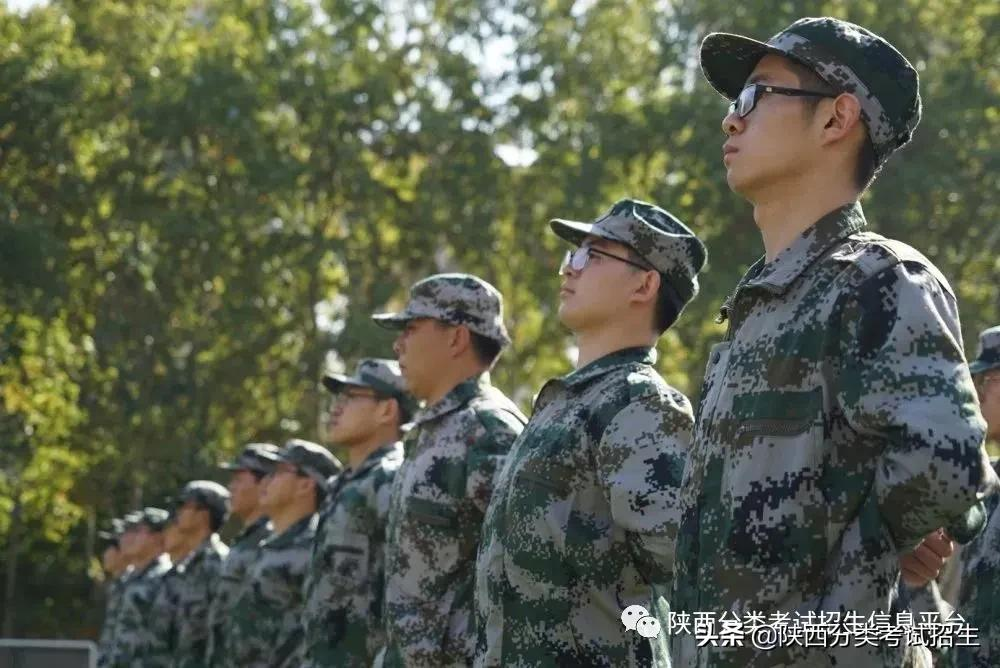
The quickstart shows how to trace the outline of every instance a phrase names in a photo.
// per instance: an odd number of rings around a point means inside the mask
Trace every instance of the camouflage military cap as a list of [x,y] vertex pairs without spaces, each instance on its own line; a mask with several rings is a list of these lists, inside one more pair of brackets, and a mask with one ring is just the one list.
[[357,370],[353,376],[348,376],[344,374],[326,374],[322,380],[324,387],[332,393],[340,392],[345,386],[353,386],[373,389],[381,395],[396,398],[404,409],[411,413],[416,406],[416,402],[406,389],[405,381],[402,375],[397,361],[389,359],[365,358],[358,363]]
[[170,519],[170,513],[162,508],[152,507],[146,507],[141,510],[130,513],[125,517],[125,530],[143,525],[156,532],[162,531],[167,525]]
[[1000,368],[1000,325],[986,329],[979,335],[979,344],[977,357],[968,365],[972,374],[980,374],[995,369]]
[[238,457],[231,462],[219,464],[220,468],[231,471],[242,470],[247,470],[263,474],[271,472],[278,460],[278,447],[270,443],[250,443],[243,450]]
[[624,244],[630,247],[663,276],[678,312],[697,294],[699,287],[697,275],[704,265],[707,257],[706,248],[693,232],[670,213],[656,205],[633,199],[622,199],[614,204],[605,214],[592,223],[555,219],[550,222],[551,229],[563,239],[579,245],[588,234]]
[[769,53],[787,57],[807,67],[837,91],[853,93],[861,103],[861,118],[865,121],[879,164],[909,141],[921,117],[921,105],[917,72],[904,56],[883,38],[860,26],[830,17],[799,19],[764,43],[747,37],[725,33],[712,33],[705,38],[701,47],[701,65],[707,79],[715,89],[730,100],[735,100],[761,58]]
[[417,282],[411,287],[409,299],[403,311],[396,313],[374,314],[373,318],[376,323],[388,329],[402,329],[408,321],[418,318],[431,318],[454,325],[466,325],[469,330],[499,343],[503,346],[510,344],[510,340],[503,321],[503,297],[496,288],[482,279],[469,274],[451,273],[434,275]]
[[126,525],[123,518],[113,518],[110,522],[109,530],[98,531],[98,537],[108,543],[117,545],[119,539],[126,529]]
[[290,439],[278,454],[279,461],[294,465],[303,473],[314,479],[317,483],[324,487],[330,477],[340,472],[343,468],[340,461],[321,445],[301,439]]
[[202,507],[209,510],[223,520],[228,516],[230,508],[230,493],[225,487],[213,481],[205,480],[195,480],[187,483],[183,488],[177,500],[177,506],[182,505],[188,501],[194,501]]

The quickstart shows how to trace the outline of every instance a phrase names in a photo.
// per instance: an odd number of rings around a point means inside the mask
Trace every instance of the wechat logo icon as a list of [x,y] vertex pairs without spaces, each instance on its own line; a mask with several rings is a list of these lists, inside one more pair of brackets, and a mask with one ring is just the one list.
[[621,620],[624,626],[627,631],[634,631],[644,638],[654,638],[658,636],[660,632],[660,625],[658,620],[650,615],[647,609],[640,605],[632,605],[625,608],[621,615]]

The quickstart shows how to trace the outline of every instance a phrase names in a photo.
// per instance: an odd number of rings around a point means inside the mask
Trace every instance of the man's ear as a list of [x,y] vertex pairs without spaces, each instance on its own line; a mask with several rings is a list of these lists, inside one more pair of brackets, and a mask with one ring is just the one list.
[[659,290],[662,279],[658,271],[644,271],[642,277],[641,281],[633,292],[631,299],[634,303],[643,303],[650,302],[654,303],[658,297]]
[[394,398],[391,398],[378,402],[375,417],[376,423],[381,426],[395,424],[399,422],[400,408],[398,400]]
[[828,144],[839,141],[848,136],[862,123],[860,102],[856,96],[850,93],[842,93],[832,100],[832,104],[826,105],[827,111],[824,118],[823,136],[824,144]]
[[452,357],[456,358],[463,354],[471,345],[471,334],[469,329],[465,325],[451,326],[448,342],[452,353]]

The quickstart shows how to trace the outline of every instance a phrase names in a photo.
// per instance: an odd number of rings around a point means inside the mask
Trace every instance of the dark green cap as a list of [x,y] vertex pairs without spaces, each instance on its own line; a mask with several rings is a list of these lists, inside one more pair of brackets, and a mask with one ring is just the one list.
[[144,525],[153,531],[160,532],[166,527],[170,519],[170,513],[162,508],[152,507],[146,507],[140,510],[131,512],[124,517],[124,530]]
[[921,116],[918,74],[904,56],[882,37],[858,25],[830,17],[801,18],[765,42],[730,33],[711,33],[703,40],[700,56],[702,69],[710,84],[727,99],[735,100],[760,59],[769,54],[784,56],[807,67],[837,91],[852,93],[858,98],[878,162],[882,163],[896,150],[909,142]]
[[278,460],[278,447],[270,443],[249,443],[234,461],[219,464],[219,468],[230,471],[247,470],[266,475],[272,471]]
[[976,358],[970,362],[969,367],[972,374],[980,374],[995,369],[1000,368],[1000,326],[995,326],[985,330],[980,334],[979,339],[978,353]]
[[689,228],[670,213],[656,205],[633,199],[622,199],[614,204],[607,212],[593,222],[582,222],[560,219],[550,220],[550,227],[559,236],[571,243],[580,245],[588,234],[624,244],[631,248],[662,276],[678,314],[699,290],[697,275],[706,263],[707,253],[704,245]]
[[322,381],[325,388],[335,394],[343,390],[346,385],[371,389],[384,396],[396,398],[405,414],[412,414],[417,406],[416,400],[407,392],[405,381],[402,375],[397,361],[389,359],[366,358],[359,361],[355,374],[351,376],[343,374],[328,374],[323,377]]
[[342,463],[321,445],[301,439],[290,439],[279,453],[279,461],[292,464],[303,473],[314,479],[321,486],[326,487],[327,481],[343,469]]
[[193,501],[201,507],[210,511],[220,525],[228,517],[230,509],[230,494],[227,488],[213,481],[205,480],[195,480],[187,483],[182,490],[176,501],[178,507],[189,501]]

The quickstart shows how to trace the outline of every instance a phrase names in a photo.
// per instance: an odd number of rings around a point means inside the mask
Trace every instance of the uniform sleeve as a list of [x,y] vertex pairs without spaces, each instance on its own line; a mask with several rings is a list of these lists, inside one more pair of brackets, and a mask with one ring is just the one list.
[[852,429],[883,444],[873,484],[881,516],[888,527],[900,552],[912,550],[931,530],[952,524],[997,487],[997,478],[988,465],[984,445],[985,428],[964,356],[956,300],[928,268],[916,263],[899,263],[865,280],[845,306],[840,353],[844,360],[836,396]]
[[619,411],[605,429],[596,449],[597,475],[611,509],[612,521],[627,532],[630,550],[639,571],[650,584],[667,587],[671,581],[676,538],[680,520],[679,494],[681,481],[692,436],[693,416],[689,402],[682,395],[652,388]]
[[468,471],[466,481],[466,493],[467,497],[480,514],[484,515],[491,499],[496,477],[511,447],[523,428],[523,423],[513,415],[505,411],[482,412],[479,416],[483,428],[479,437],[469,450],[468,461]]

